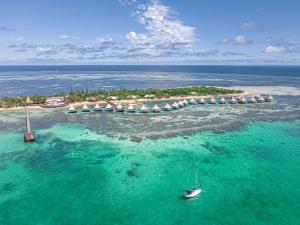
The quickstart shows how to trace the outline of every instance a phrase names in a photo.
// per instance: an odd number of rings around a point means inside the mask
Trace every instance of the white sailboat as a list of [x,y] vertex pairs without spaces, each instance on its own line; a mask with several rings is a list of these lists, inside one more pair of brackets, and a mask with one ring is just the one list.
[[184,197],[187,198],[193,198],[199,195],[203,190],[200,188],[198,188],[198,169],[196,172],[195,178],[196,176],[195,181],[195,188],[192,188],[194,189],[184,191]]

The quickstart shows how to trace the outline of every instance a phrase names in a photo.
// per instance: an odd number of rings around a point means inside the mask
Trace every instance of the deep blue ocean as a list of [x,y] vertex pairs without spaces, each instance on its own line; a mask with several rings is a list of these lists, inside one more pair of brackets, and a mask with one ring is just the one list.
[[76,90],[106,90],[126,88],[130,89],[141,88],[159,88],[174,87],[192,85],[205,85],[230,87],[231,86],[283,86],[300,87],[300,66],[201,66],[163,66],[157,65],[153,66],[109,65],[105,66],[95,65],[66,65],[64,66],[0,66],[0,97],[8,96],[41,95],[52,95],[60,92],[64,92],[68,93],[71,89]]

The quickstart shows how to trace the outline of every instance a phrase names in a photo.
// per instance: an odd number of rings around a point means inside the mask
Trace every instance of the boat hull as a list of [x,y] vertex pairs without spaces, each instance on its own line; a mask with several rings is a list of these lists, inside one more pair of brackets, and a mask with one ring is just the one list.
[[187,198],[193,198],[199,195],[202,191],[201,189],[194,189],[190,191],[186,191],[184,194],[184,197]]

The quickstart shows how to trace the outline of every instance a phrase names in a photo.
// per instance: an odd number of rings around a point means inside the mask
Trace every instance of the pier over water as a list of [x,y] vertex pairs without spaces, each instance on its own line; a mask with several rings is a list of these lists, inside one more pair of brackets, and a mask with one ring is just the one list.
[[32,133],[31,127],[29,113],[28,109],[25,105],[25,113],[26,117],[25,121],[26,125],[26,130],[24,134],[24,142],[30,142],[35,141],[35,135],[33,131]]

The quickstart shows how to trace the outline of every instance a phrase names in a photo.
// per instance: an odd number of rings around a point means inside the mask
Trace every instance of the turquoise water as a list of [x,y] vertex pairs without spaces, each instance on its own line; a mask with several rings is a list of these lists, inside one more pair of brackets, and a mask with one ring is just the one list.
[[[207,225],[230,224],[295,225],[300,223],[300,121],[292,122],[253,122],[234,131],[218,133],[204,132],[159,139],[144,139],[140,142],[134,142],[127,138],[123,140],[103,135],[79,123],[59,124],[36,130],[38,141],[29,145],[22,142],[22,133],[1,133],[0,138],[0,225],[37,224],[49,225],[54,224],[99,224],[103,225],[122,224],[190,224],[203,224]],[[193,187],[195,168],[199,169],[201,187],[206,191],[198,197],[187,201],[182,198],[182,190]]]

